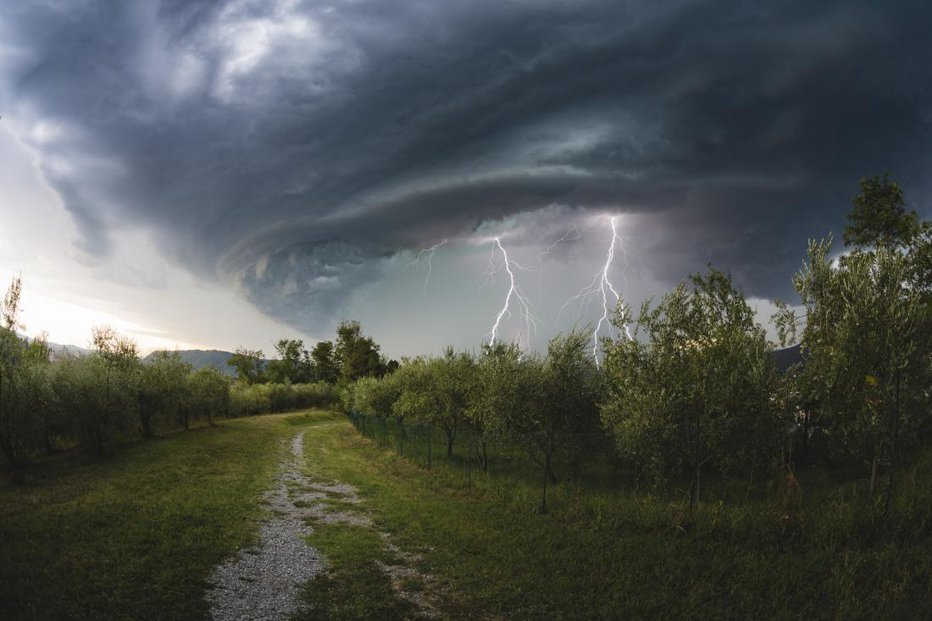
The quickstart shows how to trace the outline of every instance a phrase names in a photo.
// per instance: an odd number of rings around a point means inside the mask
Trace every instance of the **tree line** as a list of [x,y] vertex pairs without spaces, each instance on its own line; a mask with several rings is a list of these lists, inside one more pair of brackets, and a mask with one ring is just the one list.
[[787,487],[797,486],[796,470],[820,464],[853,466],[868,480],[870,496],[886,514],[898,464],[908,453],[929,444],[932,416],[932,223],[906,210],[901,188],[886,176],[864,179],[848,218],[843,251],[835,254],[832,237],[810,242],[803,267],[792,280],[802,302],[801,313],[781,302],[773,319],[783,345],[799,341],[802,361],[782,374],[775,364],[774,349],[747,300],[728,275],[713,268],[689,277],[657,301],[647,301],[636,314],[621,300],[612,315],[619,337],[602,339],[605,364],[599,369],[589,351],[587,334],[576,331],[554,337],[543,356],[498,342],[476,354],[448,349],[441,355],[405,359],[393,374],[356,380],[342,394],[342,404],[359,426],[365,416],[392,422],[400,429],[402,452],[406,425],[426,424],[443,431],[448,455],[461,432],[476,442],[467,452],[480,468],[488,468],[487,443],[493,439],[522,449],[540,467],[542,487],[541,509],[546,509],[546,486],[557,479],[553,456],[560,453],[569,464],[584,458],[598,436],[611,443],[639,482],[654,486],[674,481],[688,484],[690,510],[701,500],[704,474],[746,477],[749,492],[756,478],[777,476]]
[[213,427],[214,419],[333,405],[341,386],[364,376],[381,376],[397,368],[397,362],[385,359],[373,339],[363,334],[359,322],[345,321],[338,327],[336,342],[321,341],[308,353],[300,340],[281,340],[275,345],[279,358],[266,362],[261,351],[237,350],[228,363],[238,372],[233,381],[218,368],[207,366],[195,370],[178,352],[158,351],[141,360],[136,343],[106,326],[92,331],[92,353],[86,356],[53,356],[44,337],[30,340],[18,336],[22,283],[15,277],[0,304],[0,448],[9,473],[20,479],[28,462],[36,456],[80,445],[99,457],[109,452],[117,440],[134,436],[150,438],[158,433],[205,423]]

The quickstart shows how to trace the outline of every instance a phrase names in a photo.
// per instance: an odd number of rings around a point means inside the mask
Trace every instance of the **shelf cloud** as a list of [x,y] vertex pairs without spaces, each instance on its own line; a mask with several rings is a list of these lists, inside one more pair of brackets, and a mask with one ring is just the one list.
[[544,246],[594,213],[635,214],[644,266],[660,282],[672,282],[710,262],[731,272],[747,293],[760,297],[787,295],[807,239],[840,227],[859,178],[888,171],[903,184],[915,208],[926,209],[932,160],[932,7],[926,2],[602,2],[252,1],[48,2],[16,3],[0,12],[0,103],[4,122],[36,155],[37,164],[78,227],[77,247],[89,261],[108,261],[114,239],[129,229],[146,229],[167,257],[199,276],[235,287],[266,314],[301,327],[331,324],[356,290],[383,278],[386,259],[447,239],[469,243],[494,222]]

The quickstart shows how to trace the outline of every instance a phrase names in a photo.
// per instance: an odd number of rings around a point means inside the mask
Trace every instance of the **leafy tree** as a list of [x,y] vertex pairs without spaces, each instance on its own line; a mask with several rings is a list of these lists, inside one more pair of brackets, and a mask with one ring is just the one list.
[[494,382],[486,389],[494,392],[487,397],[498,421],[510,437],[518,440],[542,469],[543,484],[540,511],[547,512],[547,484],[556,482],[553,465],[554,454],[560,450],[568,450],[574,445],[578,445],[585,435],[598,430],[599,414],[597,405],[601,383],[599,373],[588,350],[589,336],[579,331],[553,337],[549,343],[546,359],[542,360],[526,355],[515,356],[516,350],[508,350],[492,364],[490,370],[510,377],[489,378]]
[[[710,466],[726,472],[746,468],[753,469],[765,453],[775,447],[779,424],[771,400],[778,377],[764,330],[754,322],[754,312],[726,274],[710,268],[708,274],[691,276],[689,285],[682,283],[652,308],[645,302],[635,325],[634,338],[606,342],[606,379],[609,393],[601,409],[603,423],[612,433],[621,452],[641,468],[641,472],[659,481],[687,471],[692,474],[691,507],[701,499],[702,471]],[[628,308],[619,304],[612,321],[619,326],[631,323]]]
[[[869,469],[871,495],[877,494],[880,469],[889,467],[887,505],[898,453],[904,441],[914,441],[928,431],[932,377],[932,327],[928,278],[914,268],[927,248],[927,223],[922,223],[908,241],[898,233],[859,236],[854,250],[834,260],[830,259],[832,239],[810,242],[806,264],[793,281],[804,305],[805,323],[802,346],[806,362],[801,379],[813,408],[817,409],[836,455],[847,455],[863,461]],[[869,204],[856,202],[852,215],[852,227],[860,223]],[[880,200],[875,206],[877,212],[887,211],[889,201]]]
[[254,384],[262,380],[264,361],[264,355],[262,350],[249,350],[240,346],[226,363],[235,369],[239,380],[248,384]]
[[872,246],[887,247],[908,244],[919,233],[920,223],[918,215],[915,211],[906,212],[902,190],[898,184],[890,181],[889,174],[862,179],[860,183],[860,192],[852,199],[853,207],[848,216],[849,223],[844,232],[844,244],[862,247]]
[[230,381],[219,369],[209,367],[203,367],[188,375],[187,381],[192,397],[192,410],[197,413],[203,413],[206,417],[209,426],[214,426],[213,418],[228,414],[230,407]]
[[24,437],[24,422],[19,415],[22,411],[17,402],[20,377],[22,373],[25,344],[16,334],[16,330],[19,326],[19,308],[21,293],[21,278],[15,277],[0,302],[0,447],[12,472],[17,476],[25,456],[26,444]]
[[275,348],[279,358],[269,362],[267,370],[268,379],[273,382],[286,383],[299,383],[311,381],[310,370],[305,362],[307,358],[307,352],[304,348],[303,341],[297,340],[281,339],[276,343]]
[[[475,358],[468,352],[455,353],[451,346],[445,350],[444,356],[435,360],[436,377],[433,385],[439,393],[439,406],[434,412],[430,422],[438,425],[444,432],[447,442],[447,457],[452,456],[454,439],[459,428],[466,424],[470,402],[477,390],[477,371]],[[483,451],[481,462],[486,467],[487,459]]]
[[367,376],[381,377],[385,372],[384,362],[379,352],[380,348],[371,337],[363,336],[361,325],[356,321],[342,321],[337,330],[337,340],[335,348],[335,357],[339,362],[340,376],[343,381],[348,383]]
[[191,365],[185,362],[178,352],[163,351],[155,351],[148,364],[140,365],[137,380],[137,410],[143,437],[150,438],[154,436],[156,420],[168,420],[173,416],[177,416],[184,424],[186,407],[186,380],[191,371]]
[[89,381],[84,377],[83,390],[98,390],[102,394],[95,396],[85,396],[86,402],[90,404],[96,401],[96,410],[90,407],[84,411],[83,430],[95,453],[100,456],[105,453],[113,428],[121,422],[120,417],[132,411],[135,401],[130,391],[131,382],[130,377],[139,363],[138,351],[135,342],[128,338],[119,334],[109,326],[94,327],[92,334],[92,343],[95,349],[95,355],[83,365],[97,375],[97,381]]
[[331,341],[321,341],[316,344],[312,350],[310,355],[314,376],[317,381],[322,381],[333,385],[339,379],[340,373],[340,369],[335,356],[334,346]]
[[525,354],[515,345],[496,344],[486,347],[478,363],[477,383],[479,387],[468,411],[470,424],[479,435],[482,451],[479,456],[482,467],[487,471],[488,461],[486,448],[487,440],[490,436],[515,438],[524,429],[526,420],[543,407],[543,377],[541,371],[541,362],[537,357]]

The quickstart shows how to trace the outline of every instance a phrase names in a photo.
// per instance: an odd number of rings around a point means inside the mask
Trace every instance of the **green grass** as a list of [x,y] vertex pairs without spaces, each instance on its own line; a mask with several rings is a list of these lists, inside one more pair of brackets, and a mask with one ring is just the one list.
[[305,600],[312,606],[311,610],[300,615],[300,619],[309,621],[340,620],[350,621],[367,619],[385,621],[416,618],[417,612],[412,604],[400,598],[393,589],[390,578],[377,564],[398,562],[395,558],[384,549],[382,540],[377,533],[366,527],[343,524],[319,524],[314,527],[314,533],[306,539],[324,554],[328,564],[326,572],[312,580],[305,589]]
[[254,541],[263,510],[257,498],[269,486],[282,455],[281,440],[294,435],[294,426],[308,424],[305,416],[267,416],[221,422],[220,427],[199,429],[126,445],[106,462],[76,464],[73,458],[30,472],[33,479],[27,486],[0,486],[0,619],[193,619],[206,617],[207,607],[202,596],[212,567],[239,548]]
[[[305,619],[416,619],[418,611],[398,594],[379,563],[410,565],[431,578],[427,584],[435,604],[448,619],[662,618],[923,619],[932,617],[932,453],[926,452],[899,477],[892,519],[881,525],[865,496],[864,481],[839,481],[835,472],[813,472],[802,479],[803,503],[788,527],[775,487],[748,504],[717,501],[713,485],[692,529],[684,529],[682,504],[666,496],[653,496],[622,487],[562,483],[551,489],[549,514],[535,512],[540,490],[523,476],[509,476],[502,462],[491,477],[475,471],[468,485],[460,463],[436,461],[432,472],[361,436],[340,415],[318,412],[224,421],[219,428],[195,430],[122,446],[110,460],[89,464],[67,455],[30,472],[31,482],[18,488],[0,484],[0,619],[193,619],[207,616],[203,594],[211,568],[239,548],[254,543],[265,511],[258,498],[269,486],[286,449],[282,442],[304,428],[308,475],[320,481],[336,480],[356,485],[364,503],[350,506],[331,493],[325,502],[337,511],[364,511],[376,522],[373,529],[342,524],[316,524],[308,540],[324,554],[329,569],[307,585],[303,595],[315,607]],[[398,558],[387,549],[377,531],[389,532],[392,542],[421,559]],[[426,588],[411,579],[410,590]]]
[[[444,613],[452,618],[803,618],[928,618],[932,612],[932,558],[928,518],[932,504],[932,456],[927,455],[902,481],[896,512],[907,516],[880,527],[856,516],[871,515],[870,507],[858,499],[838,500],[838,488],[826,483],[804,482],[804,503],[798,523],[784,527],[778,493],[771,500],[735,505],[712,501],[704,503],[695,527],[687,532],[679,529],[683,508],[677,502],[624,490],[607,492],[563,484],[552,489],[550,514],[535,513],[539,490],[519,479],[473,473],[473,485],[466,485],[461,468],[439,465],[431,472],[360,436],[347,424],[309,429],[304,439],[311,474],[322,479],[338,479],[358,486],[379,528],[391,533],[394,543],[424,556],[421,570],[435,576],[445,597]],[[348,591],[364,588],[362,580],[358,586],[341,586]]]

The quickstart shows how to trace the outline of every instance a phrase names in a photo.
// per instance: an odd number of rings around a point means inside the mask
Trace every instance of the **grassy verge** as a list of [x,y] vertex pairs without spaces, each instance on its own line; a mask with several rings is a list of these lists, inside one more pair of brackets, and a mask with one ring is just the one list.
[[328,564],[327,571],[310,582],[305,589],[305,599],[311,606],[311,610],[299,616],[303,620],[356,620],[369,619],[378,620],[407,619],[415,617],[416,611],[413,605],[397,596],[387,575],[378,564],[396,562],[395,558],[384,549],[381,537],[369,528],[344,524],[321,524],[314,526],[314,533],[306,539],[324,554]]
[[[921,460],[902,480],[904,492],[896,510],[909,517],[880,528],[855,518],[870,510],[855,499],[839,498],[836,487],[804,482],[805,501],[791,529],[782,521],[779,500],[737,506],[706,501],[693,529],[679,529],[681,508],[677,503],[627,491],[603,492],[562,484],[552,489],[552,513],[536,514],[537,488],[513,479],[473,474],[473,485],[467,486],[459,469],[439,467],[431,473],[358,435],[347,423],[310,428],[304,438],[308,465],[313,477],[342,480],[358,487],[379,529],[389,532],[397,545],[421,555],[420,570],[437,578],[436,588],[444,593],[443,613],[452,618],[911,618],[928,618],[932,611],[932,550],[928,525],[932,460]],[[358,564],[379,554],[367,539],[342,533],[337,543],[319,540],[325,555],[334,551]],[[340,581],[338,598],[352,597],[364,602],[372,574],[333,573]]]
[[106,462],[54,466],[33,473],[34,480],[26,486],[0,488],[0,619],[190,619],[207,617],[203,594],[211,568],[256,535],[263,509],[256,499],[269,485],[282,455],[281,440],[293,434],[295,425],[306,424],[303,416],[268,416],[222,422],[218,428],[192,430],[125,446]]

